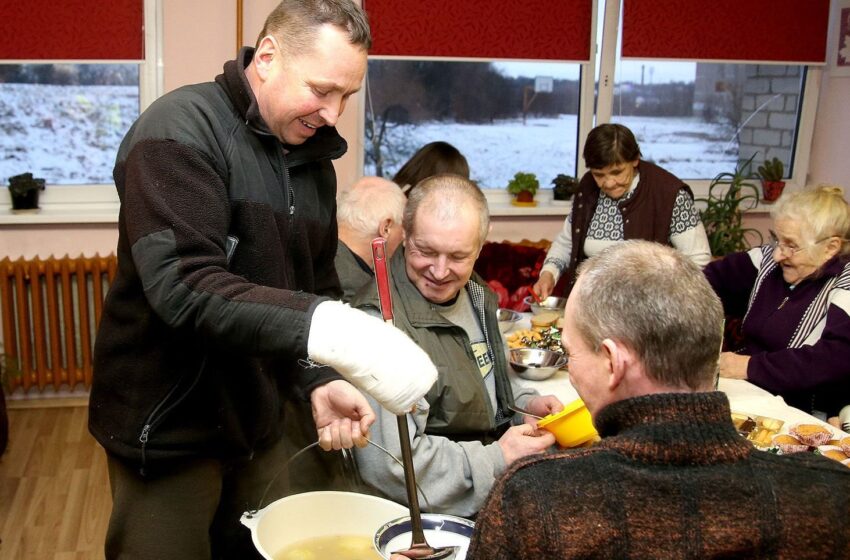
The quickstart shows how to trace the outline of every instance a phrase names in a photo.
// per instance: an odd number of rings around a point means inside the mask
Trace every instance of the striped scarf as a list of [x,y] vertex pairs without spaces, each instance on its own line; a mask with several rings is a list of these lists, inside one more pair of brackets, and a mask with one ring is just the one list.
[[[829,297],[834,289],[850,290],[850,267],[845,267],[839,276],[828,279],[818,294],[810,304],[802,316],[788,344],[788,348],[799,348],[814,330],[818,324],[825,320],[829,304]],[[761,247],[762,258],[754,286],[749,299],[747,311],[744,317],[745,322],[763,282],[778,266],[772,257],[775,248],[769,244]]]

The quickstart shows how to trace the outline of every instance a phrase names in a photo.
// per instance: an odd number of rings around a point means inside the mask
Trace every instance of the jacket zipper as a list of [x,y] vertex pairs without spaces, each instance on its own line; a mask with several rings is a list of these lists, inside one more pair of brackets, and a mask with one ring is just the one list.
[[141,446],[141,459],[140,474],[146,477],[146,447],[152,430],[157,427],[168,414],[170,412],[183,401],[194,388],[198,382],[206,363],[207,358],[206,353],[192,382],[182,395],[160,413],[160,409],[168,402],[180,386],[182,378],[172,387],[164,398],[160,400],[146,419],[140,434],[139,439]]
[[295,210],[295,199],[294,190],[291,184],[291,178],[285,156],[283,154],[283,149],[281,148],[279,155],[284,174],[284,184],[287,190],[288,203],[289,209],[289,215],[293,217]]

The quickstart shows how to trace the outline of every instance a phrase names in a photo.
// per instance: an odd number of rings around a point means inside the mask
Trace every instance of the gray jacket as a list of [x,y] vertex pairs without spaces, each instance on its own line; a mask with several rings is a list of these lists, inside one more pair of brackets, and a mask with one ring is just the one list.
[[[477,512],[495,480],[505,470],[505,462],[496,439],[510,425],[513,415],[506,406],[516,398],[508,376],[504,342],[497,323],[497,298],[478,277],[472,277],[466,288],[481,321],[481,326],[492,352],[499,411],[494,411],[465,331],[447,320],[423,297],[407,277],[403,250],[399,249],[391,260],[392,291],[395,325],[404,331],[428,353],[438,370],[438,380],[414,414],[407,416],[417,481],[425,497],[420,504],[423,510],[469,516]],[[361,477],[365,482],[393,500],[407,502],[402,468],[373,445],[355,451]],[[396,457],[400,456],[397,417],[370,399],[378,418],[371,431],[371,440],[389,449]],[[355,297],[352,305],[368,311],[379,307],[375,286],[366,286]],[[533,390],[519,389],[516,400],[523,404],[537,394]]]
[[374,283],[374,273],[362,266],[359,258],[341,239],[338,243],[334,263],[343,293],[342,300],[345,302],[350,302],[357,292],[365,285],[369,283]]

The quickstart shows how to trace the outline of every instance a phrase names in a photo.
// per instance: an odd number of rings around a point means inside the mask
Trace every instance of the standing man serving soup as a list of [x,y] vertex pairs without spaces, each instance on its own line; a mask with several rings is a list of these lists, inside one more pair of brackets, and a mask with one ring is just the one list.
[[[243,510],[258,506],[268,484],[287,461],[282,442],[282,401],[295,394],[310,399],[319,442],[327,449],[361,444],[376,415],[355,385],[398,414],[410,409],[436,379],[436,370],[424,353],[398,330],[330,298],[341,294],[333,263],[337,239],[335,212],[336,179],[331,162],[348,148],[334,128],[349,96],[360,88],[371,38],[365,15],[351,0],[285,0],[270,14],[255,48],[244,48],[213,82],[183,87],[162,97],[141,115],[121,143],[113,176],[121,199],[117,274],[106,301],[96,343],[89,429],[106,450],[113,501],[105,551],[107,558],[184,559],[258,557],[247,530],[238,523]],[[371,352],[373,340],[382,340],[387,347],[380,353]]]
[[635,137],[627,127],[617,124],[604,124],[596,127],[588,135],[583,152],[585,163],[589,170],[580,181],[571,212],[549,250],[534,289],[540,297],[549,297],[562,274],[568,274],[567,295],[575,280],[575,272],[579,263],[614,243],[630,239],[644,239],[672,246],[702,267],[710,261],[710,249],[705,231],[693,202],[693,194],[685,183],[662,168],[644,160]]

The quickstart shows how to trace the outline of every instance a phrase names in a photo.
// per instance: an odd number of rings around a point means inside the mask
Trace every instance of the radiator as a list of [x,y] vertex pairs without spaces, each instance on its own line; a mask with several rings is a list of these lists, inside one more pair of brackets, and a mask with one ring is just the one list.
[[20,386],[26,394],[34,387],[39,391],[58,390],[64,386],[71,390],[90,387],[92,375],[92,355],[95,335],[100,319],[103,300],[117,269],[117,261],[114,255],[103,257],[96,255],[91,258],[37,258],[30,260],[4,258],[0,263],[0,312],[2,316],[3,350],[8,384],[13,391]]

